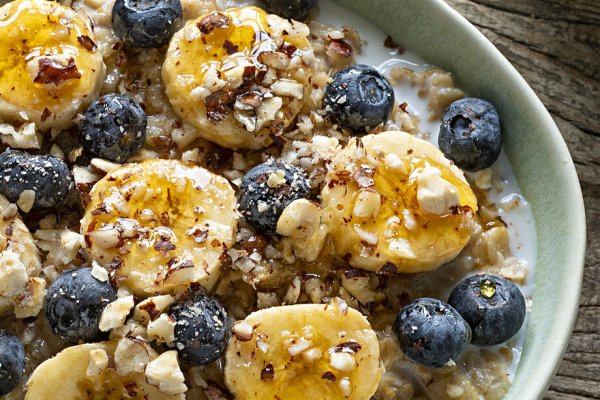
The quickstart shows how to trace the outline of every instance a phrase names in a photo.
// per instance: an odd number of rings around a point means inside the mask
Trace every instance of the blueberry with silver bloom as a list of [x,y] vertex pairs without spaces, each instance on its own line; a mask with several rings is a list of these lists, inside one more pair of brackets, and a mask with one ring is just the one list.
[[145,48],[159,48],[167,44],[178,29],[182,21],[183,15],[182,5],[180,0],[116,0],[112,10],[112,26],[115,33],[127,46]]
[[494,105],[487,101],[476,98],[465,98],[454,102],[450,105],[443,117],[438,139],[438,144],[441,151],[460,168],[467,171],[478,171],[489,167],[498,159],[502,146],[502,138],[499,114]]
[[304,20],[308,15],[312,9],[316,7],[318,0],[257,0],[258,4],[268,12],[287,19],[292,19],[300,21]]
[[83,113],[79,126],[79,136],[85,151],[93,157],[98,157],[118,162],[124,162],[141,148],[145,140],[147,117],[143,109],[135,102],[127,96],[116,94],[108,94],[99,98]]
[[15,204],[25,190],[32,190],[35,194],[33,204],[34,209],[43,209],[52,208],[62,204],[67,200],[70,191],[73,186],[73,181],[68,167],[64,161],[56,157],[45,155],[33,155],[25,152],[13,150],[7,150],[0,155],[0,194]]
[[334,76],[332,82],[327,85],[324,100],[327,112],[334,122],[358,135],[366,134],[368,129],[372,129],[382,123],[386,122],[394,106],[395,96],[391,85],[375,68],[365,65],[354,65],[338,72]]
[[90,268],[82,268],[68,270],[58,277],[48,290],[45,297],[44,306],[46,319],[53,333],[64,340],[71,343],[100,341],[106,338],[107,334],[99,330],[99,323],[102,313],[108,304],[117,299],[116,292],[108,281],[103,282],[93,276]]
[[454,288],[449,298],[449,302],[462,316],[469,324],[473,332],[472,344],[483,346],[497,345],[504,342],[513,337],[520,329],[524,322],[526,313],[525,300],[517,285],[503,278],[487,274],[479,274],[465,279]]
[[174,343],[181,359],[191,364],[198,365],[208,364],[220,358],[226,348],[229,337],[228,330],[226,326],[226,312],[218,301],[201,293],[196,293],[190,299],[172,306],[169,313],[176,322],[174,334],[175,338]]
[[399,313],[393,325],[393,329],[400,345],[406,356],[414,362],[427,367],[440,368],[455,360],[466,350],[471,338],[471,330],[469,326],[457,311],[448,304],[434,298],[419,298],[405,306]]
[[279,160],[270,160],[249,170],[243,178],[238,193],[239,209],[246,221],[258,231],[270,235],[275,235],[278,220],[286,206],[295,200],[309,197],[310,185],[305,173],[302,169],[285,163]]
[[13,334],[3,329],[0,329],[0,396],[6,395],[15,389],[23,377],[25,364],[25,351],[22,342]]

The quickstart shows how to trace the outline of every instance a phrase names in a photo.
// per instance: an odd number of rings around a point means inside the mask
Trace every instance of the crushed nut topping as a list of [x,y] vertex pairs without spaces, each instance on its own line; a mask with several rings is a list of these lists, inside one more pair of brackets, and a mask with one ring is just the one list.
[[161,236],[157,242],[156,243],[154,247],[155,250],[161,252],[165,255],[170,251],[175,250],[176,248],[175,244],[172,243],[170,238],[166,236]]
[[266,367],[261,370],[261,380],[264,381],[270,381],[274,380],[275,376],[275,372],[272,363],[269,363]]
[[225,15],[217,12],[212,13],[201,20],[197,25],[202,34],[208,34],[217,28],[221,29],[225,29],[231,24],[231,19]]
[[46,107],[45,107],[42,113],[41,120],[43,122],[47,120],[52,114],[52,112]]
[[229,55],[231,55],[237,52],[238,50],[238,46],[233,44],[233,43],[228,40],[225,40],[223,44],[223,46]]
[[45,84],[53,84],[57,87],[66,80],[77,79],[81,79],[81,74],[78,70],[74,58],[69,58],[68,62],[66,66],[52,58],[43,57],[38,60],[39,71],[37,75],[34,79],[34,83]]
[[373,186],[375,183],[373,179],[375,172],[373,169],[368,166],[361,166],[355,170],[352,174],[352,180],[353,178],[360,188],[367,188]]
[[207,117],[210,122],[215,123],[222,121],[230,110],[232,109],[237,97],[234,91],[224,91],[222,90],[208,96],[205,100],[205,105],[207,112]]
[[384,41],[383,46],[389,49],[395,50],[397,54],[402,54],[407,50],[401,46],[396,43],[395,42],[392,37],[388,35]]
[[254,327],[250,323],[243,321],[237,321],[234,325],[233,330],[234,336],[235,334],[236,339],[242,342],[246,342],[252,339],[253,335]]
[[398,272],[398,270],[397,266],[390,262],[386,262],[376,273],[382,275],[386,277],[391,277],[395,276]]
[[86,49],[90,51],[96,51],[97,47],[96,43],[88,36],[86,35],[82,35],[84,36],[78,36],[77,39],[80,44]]
[[285,42],[280,46],[279,51],[280,51],[286,55],[287,55],[287,57],[291,59],[296,53],[298,49],[297,47],[288,43]]
[[321,378],[329,381],[330,382],[335,382],[336,380],[336,376],[330,371],[328,371],[324,373]]
[[346,353],[353,354],[357,353],[363,347],[357,342],[345,342],[340,344],[339,344],[333,348],[334,353],[335,352],[342,352]]
[[344,57],[351,57],[353,53],[353,49],[351,45],[346,41],[342,39],[334,39],[336,40],[331,40],[331,41],[328,46],[328,49],[334,52],[343,56]]

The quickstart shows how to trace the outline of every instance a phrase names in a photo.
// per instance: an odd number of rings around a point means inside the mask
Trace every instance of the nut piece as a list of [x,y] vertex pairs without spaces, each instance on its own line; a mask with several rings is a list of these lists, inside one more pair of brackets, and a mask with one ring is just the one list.
[[31,190],[32,189],[28,189],[23,191],[19,197],[19,198],[16,203],[19,208],[25,213],[29,212],[32,208],[34,203],[35,197],[35,191]]
[[158,390],[166,394],[175,395],[183,393],[187,391],[187,387],[184,383],[185,379],[183,374],[180,369],[177,359],[177,350],[172,350],[164,353],[149,363],[148,364],[145,369],[145,373],[148,383],[158,388]]
[[6,250],[0,253],[0,296],[11,298],[19,294],[26,286],[28,282],[28,275],[24,264],[20,260],[17,254],[10,250]]
[[258,56],[258,61],[266,66],[271,67],[278,69],[285,70],[289,68],[290,64],[290,58],[285,54],[281,52],[270,51],[260,52]]
[[300,296],[301,292],[302,282],[299,276],[295,275],[292,279],[284,297],[284,304],[296,304]]
[[417,192],[417,198],[420,208],[424,211],[428,213],[440,215],[446,215],[451,212],[451,208],[459,205],[459,195],[456,187],[449,182],[442,178],[440,169],[427,165],[419,174],[417,180],[418,189]]
[[408,171],[406,166],[402,160],[396,154],[392,153],[388,153],[385,157],[384,162],[386,167],[390,169],[394,170],[404,176],[408,176]]
[[340,379],[339,386],[344,396],[344,397],[349,398],[352,394],[352,386],[350,380],[346,377],[342,377],[344,378]]
[[257,308],[260,309],[264,309],[266,308],[278,306],[280,304],[277,297],[277,294],[273,292],[257,292]]
[[361,189],[358,193],[354,204],[353,213],[354,217],[366,219],[367,218],[376,218],[379,214],[381,206],[381,197],[378,192],[371,189]]
[[58,55],[54,57],[33,57],[27,64],[28,70],[34,83],[50,86],[59,87],[66,81],[81,78],[81,74],[78,69],[74,58],[66,55]]
[[233,332],[237,340],[244,342],[251,340],[253,335],[254,328],[251,324],[247,322],[242,320],[243,321],[236,321],[233,327]]
[[79,251],[84,243],[83,236],[78,233],[66,229],[60,230],[45,230],[41,229],[34,232],[34,237],[37,241],[37,244],[40,249],[47,252],[46,263],[58,266],[68,265],[77,258]]
[[490,168],[486,168],[486,169],[479,171],[474,174],[475,176],[475,186],[480,189],[485,190],[489,190],[492,186],[492,171]]
[[101,229],[93,232],[89,234],[89,236],[95,245],[105,250],[117,247],[121,240],[121,238],[119,230],[113,226],[108,225],[108,226]]
[[134,310],[133,318],[140,323],[147,324],[151,321],[156,319],[159,315],[163,313],[175,302],[175,298],[170,295],[161,295],[157,296],[151,297],[137,304]]
[[171,343],[175,340],[174,335],[174,331],[176,323],[175,319],[169,315],[165,313],[160,315],[157,319],[148,323],[147,330],[148,340],[154,340],[160,343]]
[[95,277],[97,279],[102,282],[104,282],[108,281],[109,277],[108,271],[103,267],[100,265],[95,261],[93,261],[92,264],[91,275]]
[[404,226],[409,230],[414,230],[417,226],[417,222],[415,217],[411,210],[407,209],[403,209],[402,215],[404,220]]
[[355,270],[349,270],[342,274],[341,283],[344,289],[345,289],[362,304],[368,304],[377,300],[377,295],[371,288],[369,282],[369,276],[361,271]]
[[341,371],[348,372],[352,370],[356,367],[356,363],[355,359],[353,355],[345,352],[334,352],[330,354],[330,363],[329,365],[333,368]]
[[105,332],[123,325],[126,319],[134,305],[134,300],[132,295],[120,298],[107,305],[100,318],[99,327],[101,331]]
[[285,175],[285,171],[280,169],[273,171],[269,176],[267,181],[267,185],[272,188],[275,188],[280,186],[286,184]]
[[126,337],[122,337],[119,341],[115,350],[114,358],[117,372],[121,375],[125,375],[143,372],[146,366],[150,361],[150,354],[147,345],[143,340]]
[[310,237],[318,230],[321,218],[321,209],[317,204],[305,199],[300,199],[292,202],[284,209],[277,223],[277,233],[287,237],[299,238]]
[[45,293],[46,283],[45,279],[35,277],[33,278],[29,278],[28,282],[24,290],[17,296],[13,299],[15,318],[21,318],[33,317],[38,314],[43,306]]
[[407,240],[402,238],[398,238],[389,242],[389,249],[395,254],[403,258],[410,259],[414,259],[416,256],[410,244]]
[[111,330],[109,337],[112,340],[117,340],[124,337],[135,338],[135,339],[146,340],[147,338],[147,328],[136,321],[132,319],[127,319],[125,324],[117,328]]
[[30,122],[24,124],[17,129],[10,124],[4,123],[0,123],[0,140],[5,147],[20,149],[41,149],[42,137],[37,131],[35,123]]
[[101,349],[95,349],[89,351],[90,360],[86,372],[86,376],[91,377],[99,376],[103,371],[107,368],[109,359],[107,354],[105,350]]
[[311,348],[303,352],[302,355],[305,360],[310,363],[317,361],[321,359],[323,355],[322,351],[318,348],[314,347],[316,348]]
[[271,89],[274,94],[280,96],[287,96],[295,98],[301,100],[304,95],[304,85],[293,80],[282,78],[277,81],[271,85]]
[[313,343],[311,341],[307,340],[303,337],[301,337],[293,343],[292,342],[288,348],[288,351],[291,356],[295,356],[300,354],[311,347]]
[[113,171],[122,165],[117,163],[100,158],[93,158],[90,162],[91,167],[94,172],[103,175],[105,175]]

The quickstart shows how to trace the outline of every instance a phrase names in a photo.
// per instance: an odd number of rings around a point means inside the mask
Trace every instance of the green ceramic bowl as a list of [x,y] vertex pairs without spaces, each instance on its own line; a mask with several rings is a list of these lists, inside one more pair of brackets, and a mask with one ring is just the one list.
[[336,0],[342,5],[369,19],[401,44],[419,53],[430,63],[452,72],[459,86],[472,96],[486,98],[495,104],[503,117],[504,145],[523,193],[532,206],[537,230],[537,262],[533,303],[523,354],[512,386],[505,400],[526,400],[542,399],[558,367],[568,343],[577,313],[583,273],[585,249],[585,217],[582,195],[573,162],[559,131],[549,114],[530,87],[514,68],[480,32],[442,0]]

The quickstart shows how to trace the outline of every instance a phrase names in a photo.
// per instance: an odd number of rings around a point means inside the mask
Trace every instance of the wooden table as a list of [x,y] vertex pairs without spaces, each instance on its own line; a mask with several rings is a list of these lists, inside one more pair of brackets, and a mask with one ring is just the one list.
[[487,36],[528,81],[552,115],[568,146],[577,168],[586,206],[588,244],[584,280],[578,319],[565,357],[546,397],[553,400],[564,399],[575,400],[600,399],[600,0],[446,0]]

